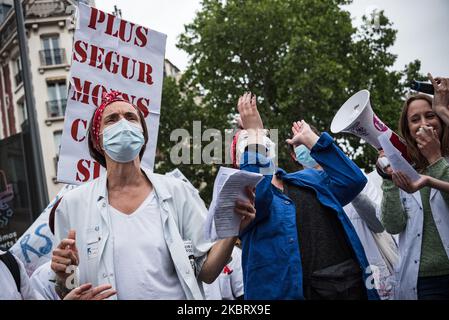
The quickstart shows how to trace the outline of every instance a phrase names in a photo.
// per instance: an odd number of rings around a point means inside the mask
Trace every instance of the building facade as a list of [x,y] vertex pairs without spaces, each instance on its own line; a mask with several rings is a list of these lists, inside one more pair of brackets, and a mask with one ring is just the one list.
[[[20,61],[20,57],[13,4],[13,0],[0,0],[0,140],[21,132],[21,126],[27,118],[26,108],[21,70],[22,63],[28,63],[32,74],[32,83],[39,131],[42,148],[49,199],[53,199],[62,186],[56,181],[57,171],[57,162],[63,127],[69,77],[74,28],[71,22],[71,6],[75,5],[77,1],[63,0],[23,0],[23,4],[29,56],[26,62]],[[178,69],[166,59],[164,75],[176,77],[180,73]]]

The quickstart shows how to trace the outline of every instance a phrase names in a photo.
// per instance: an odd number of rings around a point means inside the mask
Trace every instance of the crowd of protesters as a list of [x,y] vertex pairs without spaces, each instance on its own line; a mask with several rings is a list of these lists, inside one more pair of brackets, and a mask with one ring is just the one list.
[[140,165],[148,139],[148,130],[141,111],[114,91],[104,96],[102,104],[94,112],[88,131],[89,150],[93,158],[108,170],[106,174],[65,194],[54,209],[51,222],[57,245],[49,262],[40,266],[29,278],[21,261],[8,252],[0,252],[0,299],[96,300],[109,299],[231,299],[303,299],[308,300],[449,299],[449,79],[429,77],[434,87],[434,96],[415,94],[406,98],[399,121],[400,134],[405,141],[409,157],[421,179],[414,181],[379,160],[377,165],[383,176],[364,173],[334,142],[333,138],[326,132],[321,133],[303,119],[292,119],[292,135],[286,142],[291,148],[291,158],[299,168],[293,173],[276,167],[271,156],[273,143],[259,113],[255,95],[244,93],[238,101],[239,127],[235,134],[231,149],[233,165],[236,169],[264,174],[255,190],[247,186],[247,201],[235,201],[234,210],[241,220],[239,236],[215,241],[206,240],[204,233],[207,208],[198,193],[181,180],[154,173]]

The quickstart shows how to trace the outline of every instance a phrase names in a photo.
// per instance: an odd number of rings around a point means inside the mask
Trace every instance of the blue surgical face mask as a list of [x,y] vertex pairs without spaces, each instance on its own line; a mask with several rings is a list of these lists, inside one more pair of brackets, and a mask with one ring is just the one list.
[[138,155],[144,143],[144,139],[141,127],[130,122],[125,119],[122,119],[114,124],[105,128],[103,131],[103,147],[107,155],[113,160],[120,163],[125,163],[133,161]]
[[302,165],[306,168],[313,168],[319,164],[314,160],[310,154],[310,150],[304,145],[300,145],[295,148],[295,150],[296,160]]

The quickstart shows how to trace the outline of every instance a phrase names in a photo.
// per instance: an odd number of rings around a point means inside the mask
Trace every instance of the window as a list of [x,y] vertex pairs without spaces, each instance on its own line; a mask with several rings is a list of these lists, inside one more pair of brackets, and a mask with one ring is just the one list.
[[14,60],[14,64],[15,80],[15,84],[17,88],[22,82],[23,81],[22,76],[22,66],[20,56],[15,59]]
[[48,98],[47,105],[47,113],[49,118],[59,117],[63,117],[65,114],[66,105],[67,89],[65,81],[60,81],[58,82],[53,82],[47,83]]
[[26,103],[24,98],[23,98],[17,102],[18,109],[19,113],[19,124],[23,124],[27,119],[27,114]]
[[55,150],[57,150],[56,154],[57,156],[59,155],[60,143],[61,145],[62,130],[58,130],[53,133],[54,139]]
[[56,154],[54,158],[55,171],[57,174],[57,166],[59,158],[60,147],[62,135],[62,130],[58,130],[53,133],[55,149],[56,150]]
[[41,63],[46,66],[56,65],[65,63],[65,51],[59,47],[59,35],[53,35],[51,36],[47,36],[42,38],[42,44],[43,50],[40,51],[41,57]]

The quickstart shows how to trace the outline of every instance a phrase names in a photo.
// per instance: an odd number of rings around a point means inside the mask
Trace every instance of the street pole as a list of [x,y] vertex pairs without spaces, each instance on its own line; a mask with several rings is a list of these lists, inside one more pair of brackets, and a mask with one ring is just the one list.
[[14,4],[19,42],[20,55],[22,68],[22,74],[25,97],[28,120],[30,126],[31,146],[32,154],[30,158],[28,155],[27,159],[32,159],[36,182],[37,190],[30,190],[31,193],[36,193],[37,197],[39,212],[43,211],[49,202],[48,193],[45,175],[45,171],[39,130],[37,123],[37,116],[31,80],[31,74],[29,66],[28,50],[22,5],[20,0],[14,0]]

